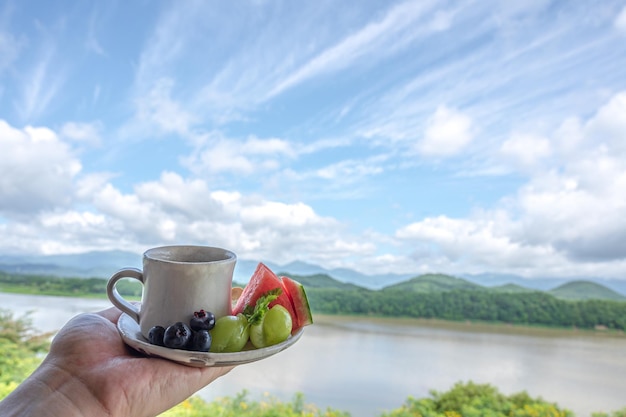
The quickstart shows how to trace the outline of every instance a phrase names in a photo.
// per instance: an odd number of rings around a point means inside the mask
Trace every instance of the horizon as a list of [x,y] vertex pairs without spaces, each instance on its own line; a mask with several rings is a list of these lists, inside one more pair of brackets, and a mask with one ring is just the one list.
[[[276,274],[283,273],[293,276],[310,277],[320,274],[338,282],[353,284],[366,289],[377,290],[429,275],[440,275],[462,280],[486,288],[494,288],[509,285],[520,286],[528,289],[549,292],[562,286],[579,282],[599,285],[626,298],[626,280],[609,279],[600,277],[545,277],[527,278],[518,275],[493,273],[469,274],[460,273],[454,274],[436,271],[401,274],[369,274],[346,268],[327,269],[319,265],[298,260],[283,264],[265,262]],[[130,263],[118,264],[105,256],[111,252],[96,251],[80,254],[35,256],[28,258],[0,255],[0,271],[19,274],[38,275],[44,271],[26,271],[14,270],[10,267],[36,266],[60,268],[62,272],[46,269],[47,273],[60,278],[73,277],[67,273],[74,273],[75,277],[108,279],[111,274],[122,267],[141,267],[141,254],[114,250],[115,255],[136,256],[136,264]],[[233,281],[245,285],[259,261],[254,259],[237,259]],[[93,255],[103,256],[105,262],[83,268],[76,266],[76,262],[81,262],[81,257]],[[58,256],[62,259],[53,264],[48,258]],[[104,272],[104,268],[108,270],[105,275],[93,275]],[[43,263],[37,263],[40,259]]]
[[511,274],[529,279],[601,277],[626,283],[626,74],[626,4],[615,0],[589,5],[538,0],[521,4],[370,0],[365,4],[316,2],[305,4],[255,2],[242,8],[226,3],[76,4],[65,1],[52,5],[8,1],[0,5],[0,234],[0,254],[15,256],[71,254],[100,250],[121,250],[140,254],[150,247],[171,244],[199,244],[229,248],[242,258],[286,265],[297,260],[330,269],[345,268],[372,275],[442,272],[446,274]]

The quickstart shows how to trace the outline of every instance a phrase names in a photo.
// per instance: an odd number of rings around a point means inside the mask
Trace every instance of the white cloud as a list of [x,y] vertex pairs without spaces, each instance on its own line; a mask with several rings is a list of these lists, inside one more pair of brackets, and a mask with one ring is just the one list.
[[445,106],[440,106],[429,120],[425,130],[423,139],[417,143],[417,148],[420,153],[427,156],[451,156],[457,154],[467,146],[473,139],[472,128],[472,119],[467,115],[455,109],[449,108]]
[[618,30],[623,32],[626,33],[626,5],[625,5],[616,17],[614,21],[614,25]]
[[0,232],[12,237],[1,242],[0,249],[3,253],[21,252],[38,253],[69,253],[90,250],[121,249],[140,252],[151,246],[184,242],[228,247],[244,259],[264,259],[279,262],[287,262],[305,258],[313,262],[325,263],[375,252],[375,244],[350,236],[335,218],[321,216],[310,206],[301,202],[286,203],[226,190],[211,189],[204,180],[184,178],[174,172],[164,172],[158,180],[137,184],[133,192],[126,194],[107,181],[107,175],[92,175],[81,180],[78,193],[85,209],[67,208],[60,207],[33,215],[21,222],[0,223]]
[[142,202],[153,202],[159,210],[174,216],[181,216],[191,221],[209,217],[214,220],[221,220],[225,218],[222,202],[213,198],[210,190],[205,182],[201,180],[186,180],[174,172],[163,172],[158,182],[154,181],[138,184],[135,188],[135,194]]
[[31,213],[50,208],[67,205],[72,200],[73,190],[73,181],[82,168],[80,161],[73,155],[69,146],[58,138],[54,132],[46,128],[27,127],[21,130],[12,127],[6,122],[0,119],[0,211],[14,215]]
[[208,173],[213,174],[226,172],[241,175],[249,175],[259,172],[269,172],[278,170],[285,159],[289,160],[297,157],[297,151],[290,142],[277,138],[262,139],[252,136],[244,140],[225,138],[218,134],[216,135],[209,135],[199,142],[192,154],[182,159],[183,163],[193,171],[198,174]]
[[454,219],[444,216],[425,219],[419,222],[413,223],[398,230],[396,236],[402,240],[413,242],[416,251],[414,255],[418,260],[421,256],[438,258],[443,257],[448,260],[447,268],[452,267],[456,269],[471,268],[475,265],[479,265],[487,270],[494,268],[499,268],[504,265],[513,270],[525,269],[528,265],[528,259],[538,259],[550,253],[551,249],[547,247],[537,246],[525,246],[512,240],[508,233],[508,226],[506,216],[501,213],[491,213],[486,217],[478,217],[467,219]]
[[626,130],[626,117],[623,116],[626,114],[626,92],[622,92],[613,96],[608,103],[601,107],[593,119],[590,120],[586,126],[584,134],[589,142],[598,146],[602,145],[607,147],[613,152],[617,152],[621,155],[626,156],[626,142],[625,138]]
[[468,272],[471,267],[486,271],[497,270],[531,275],[592,276],[622,277],[626,263],[626,191],[626,159],[623,152],[623,140],[626,136],[626,126],[623,122],[625,99],[624,92],[614,96],[585,123],[569,118],[555,133],[556,140],[520,133],[505,141],[501,150],[527,165],[547,156],[553,157],[550,169],[528,170],[529,180],[515,194],[503,199],[497,207],[479,212],[467,218],[451,218],[447,216],[429,217],[398,229],[396,236],[400,241],[411,242],[413,257],[423,264],[437,265],[451,271]]
[[362,180],[363,177],[380,174],[384,171],[384,170],[380,163],[386,159],[384,156],[377,157],[364,160],[354,160],[346,159],[334,164],[329,165],[316,170],[315,174],[319,177],[327,180],[346,183]]
[[61,137],[80,143],[86,144],[90,146],[100,146],[102,141],[100,134],[102,127],[100,122],[87,123],[75,122],[67,122],[61,127],[60,134]]
[[500,149],[500,153],[508,160],[521,167],[531,167],[536,165],[543,160],[551,155],[551,150],[550,141],[545,138],[533,135],[516,133],[502,143]]
[[536,178],[529,184],[521,189],[517,200],[523,215],[521,221],[519,234],[516,238],[529,244],[549,244],[576,262],[586,261],[615,260],[626,258],[626,250],[621,243],[626,239],[626,202],[621,196],[626,195],[626,172],[624,164],[618,164],[610,157],[592,156],[586,167],[584,175],[591,175],[595,177],[590,181],[573,174],[553,174],[549,177]]
[[123,128],[129,130],[129,134],[133,134],[138,129],[143,132],[170,133],[175,133],[183,137],[189,136],[192,125],[195,121],[195,117],[181,104],[181,102],[172,97],[175,82],[169,78],[160,78],[154,82],[145,96],[139,96],[136,100],[136,112],[134,120],[130,122],[130,127]]
[[0,244],[0,249],[3,253],[40,254],[74,253],[92,250],[110,250],[122,248],[140,253],[142,248],[131,244],[128,240],[122,229],[113,224],[103,215],[86,211],[69,210],[62,212],[45,212],[31,217],[22,223],[14,222],[0,225],[0,233],[6,236],[11,236],[11,239],[4,239]]

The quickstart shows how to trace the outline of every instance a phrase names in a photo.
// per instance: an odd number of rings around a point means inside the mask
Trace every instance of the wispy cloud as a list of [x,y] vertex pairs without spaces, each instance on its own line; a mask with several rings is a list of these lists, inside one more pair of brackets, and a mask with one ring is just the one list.
[[253,136],[243,140],[227,138],[220,134],[206,135],[190,155],[181,159],[184,165],[197,174],[218,174],[224,172],[246,176],[254,174],[276,171],[281,168],[283,159],[291,159],[296,157],[296,151],[291,143],[285,140],[277,138],[262,139]]
[[[342,40],[335,45],[323,51],[287,77],[269,92],[268,99],[293,86],[311,78],[343,69],[365,59],[379,59],[392,54],[407,46],[421,31],[406,29],[415,29],[420,24],[420,20],[433,5],[433,1],[415,2],[409,1],[394,7],[379,21],[373,22]],[[442,25],[435,25],[434,29],[439,29]]]
[[89,19],[88,24],[87,32],[85,42],[85,47],[89,50],[101,56],[105,56],[107,55],[104,49],[100,43],[98,39],[98,33],[99,27],[98,20],[98,16],[95,9],[94,9]]
[[19,40],[13,35],[10,33],[3,32],[0,27],[0,74],[14,63],[18,57],[21,49],[24,43],[23,41]]
[[89,123],[81,122],[67,122],[61,127],[60,132],[61,137],[62,137],[79,144],[84,144],[91,147],[100,147],[102,144],[101,132],[102,128],[102,122],[96,122]]
[[614,24],[617,29],[625,33],[626,33],[626,4],[621,10],[614,20]]
[[28,121],[41,115],[58,93],[64,82],[64,76],[57,69],[53,67],[53,56],[52,49],[43,53],[40,59],[26,76],[23,77],[21,81],[22,95],[21,100],[15,103],[16,109],[24,121]]
[[[29,69],[16,75],[17,86],[21,93],[20,97],[13,104],[22,121],[28,122],[37,118],[44,113],[52,101],[56,97],[66,81],[65,66],[57,57],[57,39],[55,31],[51,31],[41,24],[37,24],[39,31],[37,40],[42,42],[37,45],[35,57]],[[36,42],[32,38],[29,43]]]

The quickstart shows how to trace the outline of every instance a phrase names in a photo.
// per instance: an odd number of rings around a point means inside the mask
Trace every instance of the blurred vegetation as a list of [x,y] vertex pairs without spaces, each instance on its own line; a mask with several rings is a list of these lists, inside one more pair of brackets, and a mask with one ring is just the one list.
[[291,401],[280,401],[273,397],[269,393],[265,393],[262,400],[252,400],[246,390],[232,397],[222,397],[210,402],[205,401],[198,397],[194,396],[161,415],[163,417],[281,417],[350,417],[349,413],[328,408],[321,409],[312,404],[306,404],[302,393],[297,393]]
[[39,365],[49,347],[50,334],[42,334],[35,331],[30,320],[27,316],[21,317],[16,317],[7,310],[0,309],[0,400],[7,395],[28,375]]
[[547,402],[539,398],[531,398],[525,391],[508,396],[501,393],[493,386],[486,384],[476,384],[471,381],[467,383],[457,383],[449,391],[443,392],[432,391],[430,398],[421,399],[409,398],[403,406],[388,413],[383,413],[380,417],[481,417],[485,416],[494,417],[574,417],[573,413],[566,409],[561,409],[555,404]]

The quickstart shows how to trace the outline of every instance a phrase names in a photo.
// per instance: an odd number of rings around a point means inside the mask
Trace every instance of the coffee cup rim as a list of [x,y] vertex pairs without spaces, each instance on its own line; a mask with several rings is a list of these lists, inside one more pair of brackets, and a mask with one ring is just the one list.
[[[237,260],[237,256],[233,251],[220,247],[200,245],[167,245],[163,246],[155,247],[149,249],[144,252],[143,257],[152,261],[180,264],[215,264],[232,262]],[[174,257],[163,256],[168,253],[172,254],[173,252],[183,250],[185,249],[207,251],[212,251],[217,254],[221,254],[223,256],[216,256],[216,259],[199,261],[191,260],[179,260]]]

